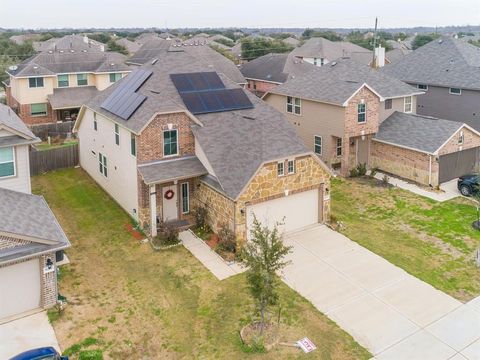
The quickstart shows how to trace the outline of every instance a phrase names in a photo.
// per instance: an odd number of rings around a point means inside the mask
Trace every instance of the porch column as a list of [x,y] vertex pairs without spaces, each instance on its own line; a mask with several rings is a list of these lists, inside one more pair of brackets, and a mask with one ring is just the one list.
[[151,184],[149,194],[150,192],[150,203],[151,223],[151,236],[154,237],[157,235],[157,216],[156,195],[156,185],[152,185]]

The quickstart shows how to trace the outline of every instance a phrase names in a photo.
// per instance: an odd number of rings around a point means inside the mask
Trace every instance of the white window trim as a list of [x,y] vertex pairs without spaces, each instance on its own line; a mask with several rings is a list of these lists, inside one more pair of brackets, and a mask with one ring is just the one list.
[[[457,95],[458,96],[462,95],[462,89],[460,88],[449,88],[449,94],[453,95]],[[452,92],[452,89],[459,89],[460,91],[461,92],[457,93]]]
[[463,145],[464,143],[464,132],[462,131],[461,130],[459,136],[458,141],[458,145]]
[[[28,81],[29,89],[31,89],[44,88],[45,86],[45,78],[41,76],[36,76],[28,78]],[[43,79],[43,84],[42,86],[38,86],[32,87],[30,85],[30,79],[32,78],[36,78],[34,79],[41,78]]]
[[[184,182],[180,184],[181,188],[182,203],[181,204],[182,210],[182,214],[188,214],[190,211],[190,195],[189,184],[188,182]],[[184,205],[183,200],[184,202],[183,187],[185,185],[186,185],[187,193],[187,202],[188,210],[186,211],[184,211]]]
[[[303,99],[289,96],[287,96],[286,99],[286,112],[293,115],[300,116],[301,116],[302,110],[301,112],[302,100]],[[295,105],[295,100],[298,99],[300,103],[299,105]],[[291,105],[292,107],[292,112],[288,111],[288,106]],[[300,112],[297,114],[295,111],[296,107],[298,107]],[[293,102],[289,103],[288,100],[289,97],[293,100],[291,101]]]
[[[88,73],[77,73],[76,76],[76,83],[77,87],[88,86],[89,86],[88,77]],[[86,82],[88,82],[84,85],[79,85],[79,75],[85,75],[86,79]]]
[[[33,103],[31,104],[30,105],[30,117],[41,117],[48,116],[48,104],[46,103]],[[46,108],[46,112],[41,114],[32,114],[31,105],[40,105],[38,104],[43,104],[47,105]]]
[[[287,173],[288,175],[295,174],[296,170],[296,163],[295,159],[291,159],[287,160]],[[293,171],[290,171],[289,168],[289,164],[292,163],[293,163]]]
[[10,161],[0,162],[0,164],[3,164],[10,163],[13,161],[14,171],[13,175],[4,176],[0,176],[0,180],[16,177],[17,173],[16,172],[16,153],[14,145],[9,147],[4,147],[7,148],[11,148],[12,150],[13,159],[14,160]]
[[[421,90],[428,91],[428,85],[422,84],[417,84],[417,88]],[[420,86],[424,86],[426,88],[421,88]]]
[[98,131],[98,125],[96,113],[94,111],[93,116],[94,120],[93,123],[93,127],[94,131]]
[[[100,174],[101,174],[106,178],[108,179],[108,166],[105,165],[107,159],[105,155],[101,153],[98,154],[101,156],[101,161],[99,158],[98,160],[102,167],[101,168]],[[105,171],[102,169],[106,169],[107,175],[105,175]]]
[[[364,103],[357,104],[357,123],[359,124],[363,124],[367,122],[367,106],[366,102]],[[358,105],[364,105],[364,112],[362,113],[359,112],[358,109]],[[359,121],[359,116],[360,114],[365,114],[364,119],[363,121]]]
[[[285,176],[285,162],[283,161],[279,161],[281,162],[277,162],[277,176],[280,177]],[[279,173],[279,167],[280,163],[282,166],[282,171],[283,172]]]
[[[406,96],[408,97],[404,97],[404,112],[407,113],[411,113],[413,110],[413,97],[411,96]],[[410,99],[410,109],[411,110],[407,111],[406,106],[407,108],[407,99]]]
[[[68,74],[57,74],[57,88],[66,88],[70,87],[70,79]],[[60,86],[60,82],[59,77],[62,76],[67,76],[67,85],[65,86]]]
[[[162,147],[163,157],[165,158],[177,156],[179,155],[179,134],[178,129],[172,129],[170,130],[166,129],[168,130],[163,130],[162,135]],[[177,135],[176,137],[177,139],[177,150],[175,154],[173,154],[165,155],[165,143],[164,145],[165,138],[164,136],[165,132],[169,132],[171,131],[175,131]]]
[[[111,72],[113,73],[109,73],[109,82],[112,84],[122,79],[123,78],[123,74],[121,73],[115,72]],[[111,79],[111,75],[114,75],[116,77],[118,74],[120,77],[118,79],[112,82]]]
[[[119,125],[115,123],[114,126],[115,140],[115,144],[118,146],[120,146],[120,129]],[[118,138],[118,144],[117,141],[117,136]]]
[[[335,150],[335,156],[338,157],[343,156],[343,140],[342,138],[338,138],[336,139]],[[338,149],[342,150],[341,151],[341,153],[342,154],[338,155]],[[339,147],[338,144],[339,139],[341,141],[341,145]]]
[[[137,143],[136,139],[137,140],[134,134],[132,133],[131,132],[130,141],[130,155],[134,157],[138,156],[137,155]],[[135,154],[132,153],[132,140],[134,140],[134,144]]]
[[[314,153],[318,155],[322,155],[323,151],[323,140],[322,136],[318,135],[314,135]],[[316,139],[319,138],[320,140],[320,153],[316,152],[316,146],[319,146],[316,143]]]

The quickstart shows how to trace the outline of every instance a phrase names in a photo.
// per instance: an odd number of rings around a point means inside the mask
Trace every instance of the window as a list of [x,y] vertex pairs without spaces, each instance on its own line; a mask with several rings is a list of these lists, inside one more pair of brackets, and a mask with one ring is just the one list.
[[386,99],[385,102],[385,110],[393,109],[392,108],[392,99]]
[[256,90],[257,88],[257,86],[254,82],[253,87],[253,89]]
[[300,115],[301,113],[301,100],[300,98],[296,98],[288,97],[287,95],[287,112],[289,113],[293,113],[297,115]]
[[336,143],[336,156],[342,156],[342,138],[337,138]]
[[67,75],[58,75],[57,78],[58,87],[68,87],[69,85],[69,76]]
[[30,107],[30,115],[33,116],[43,116],[47,115],[47,104],[45,103],[41,103],[39,104],[31,104]]
[[14,176],[15,174],[15,169],[14,152],[13,147],[7,147],[5,148],[0,148],[0,178],[3,177]]
[[93,114],[94,118],[93,126],[95,131],[98,131],[98,125],[96,115],[96,113]]
[[115,124],[115,130],[114,128],[115,134],[115,144],[118,145],[120,144],[120,138],[119,129],[119,125],[117,124]]
[[114,83],[122,78],[122,74],[120,73],[110,73],[109,76],[110,79],[110,83]]
[[320,136],[314,136],[314,152],[319,155],[322,155],[322,137]]
[[164,144],[163,149],[164,147],[164,156],[168,156],[177,155],[178,153],[178,137],[177,130],[167,130],[169,131],[164,131],[163,136]]
[[428,89],[428,85],[420,84],[418,84],[417,87],[418,89],[427,91]]
[[29,78],[29,86],[30,88],[34,88],[43,87],[44,85],[44,81],[43,77],[35,77],[33,78]]
[[317,65],[318,67],[317,58],[314,58],[313,63],[316,67]]
[[79,86],[83,86],[88,85],[87,74],[83,73],[84,74],[77,74],[77,85]]
[[132,132],[131,135],[131,154],[134,156],[136,156],[136,138],[134,134]]
[[409,113],[412,112],[412,97],[410,96],[404,98],[404,111],[405,113]]
[[295,172],[295,160],[288,160],[287,165],[287,170],[288,174],[294,174]]
[[457,95],[461,95],[462,89],[458,88],[450,88],[449,91],[450,94]]
[[182,213],[184,214],[189,212],[189,186],[188,182],[186,182],[181,184],[182,202]]
[[366,104],[364,103],[359,103],[357,107],[357,119],[358,123],[362,123],[366,122]]
[[459,135],[458,142],[459,145],[462,145],[464,142],[464,133],[462,130]]
[[284,162],[278,162],[277,165],[277,175],[279,176],[283,176],[285,174],[284,171]]
[[106,177],[108,177],[107,164],[107,158],[103,155],[100,152],[99,154],[99,169],[100,173],[104,175]]

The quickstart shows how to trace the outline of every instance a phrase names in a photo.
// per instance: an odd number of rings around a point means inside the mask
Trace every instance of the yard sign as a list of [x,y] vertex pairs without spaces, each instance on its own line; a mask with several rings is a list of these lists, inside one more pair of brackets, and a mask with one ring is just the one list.
[[308,353],[316,349],[316,347],[312,342],[311,340],[306,337],[302,339],[298,341],[297,340],[297,345],[306,353]]

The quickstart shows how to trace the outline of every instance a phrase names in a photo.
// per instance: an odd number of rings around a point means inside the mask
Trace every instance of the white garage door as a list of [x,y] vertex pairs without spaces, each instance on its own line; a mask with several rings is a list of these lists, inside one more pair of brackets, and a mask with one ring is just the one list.
[[319,201],[318,198],[318,189],[307,191],[264,202],[247,207],[247,237],[250,237],[250,230],[252,227],[254,216],[264,225],[267,225],[271,230],[276,223],[284,224],[278,227],[280,231],[289,232],[318,222]]
[[0,269],[0,319],[12,316],[34,309],[39,308],[41,303],[41,293],[39,259],[34,259],[25,262],[5,267]]

